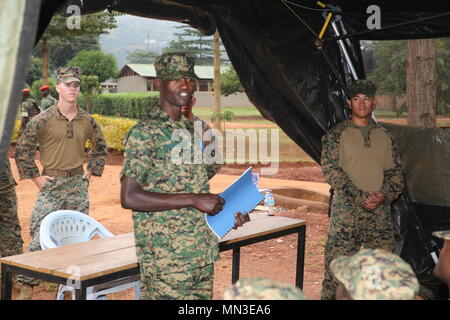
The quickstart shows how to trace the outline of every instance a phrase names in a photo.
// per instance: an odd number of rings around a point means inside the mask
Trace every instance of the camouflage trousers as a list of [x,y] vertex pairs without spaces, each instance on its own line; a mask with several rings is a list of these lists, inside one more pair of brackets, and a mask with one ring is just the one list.
[[[39,235],[39,231],[42,220],[49,214],[54,211],[61,210],[73,210],[89,214],[89,206],[88,187],[89,181],[81,175],[76,175],[72,177],[56,177],[52,180],[47,181],[43,188],[40,191],[31,215],[30,222],[30,231],[31,241],[29,247],[29,251],[36,251],[41,250]],[[30,285],[38,285],[40,281],[27,277],[20,276],[19,280]]]
[[212,300],[213,284],[214,264],[210,264],[196,269],[188,269],[184,272],[162,274],[154,274],[148,273],[146,267],[140,263],[141,271],[141,300]]
[[378,248],[393,252],[395,243],[394,231],[390,206],[385,204],[373,211],[366,210],[363,207],[357,208],[347,205],[345,198],[336,193],[333,200],[327,238],[324,255],[324,279],[322,285],[321,300],[335,299],[336,290],[339,283],[330,270],[330,264],[333,259],[343,255],[350,256],[356,253],[362,248],[374,249]]
[[11,186],[0,189],[0,257],[4,257],[23,253],[23,241],[21,235],[21,226],[18,218],[17,205],[17,198],[15,190],[15,186]]

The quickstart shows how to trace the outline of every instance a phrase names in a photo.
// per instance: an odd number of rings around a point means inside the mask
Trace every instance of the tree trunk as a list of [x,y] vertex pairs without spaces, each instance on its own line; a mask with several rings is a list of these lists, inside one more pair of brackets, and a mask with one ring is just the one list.
[[221,105],[221,85],[220,62],[220,37],[217,29],[214,35],[214,85],[215,107],[215,113],[217,114],[215,126],[216,129],[221,130],[221,121],[220,117]]
[[42,38],[42,85],[47,85],[48,75],[48,42],[46,38]]
[[407,40],[407,46],[406,69],[406,101],[408,112],[408,126],[430,128],[436,127],[436,85],[437,81],[436,58],[436,39],[422,39],[420,40]]

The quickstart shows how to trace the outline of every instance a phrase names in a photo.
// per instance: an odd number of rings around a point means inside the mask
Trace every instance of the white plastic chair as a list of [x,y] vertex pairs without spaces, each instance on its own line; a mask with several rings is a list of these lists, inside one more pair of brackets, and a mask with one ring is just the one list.
[[[40,243],[42,250],[91,240],[95,236],[102,237],[110,237],[114,235],[97,221],[89,216],[78,211],[66,210],[59,210],[51,213],[46,216],[41,223],[40,230]],[[135,298],[140,300],[140,286],[139,275],[134,275],[87,288],[86,300],[100,300],[105,299],[106,294],[117,292],[131,288],[134,288]],[[71,291],[73,300],[75,296],[75,291],[74,287],[66,285],[60,285],[57,296],[58,300],[64,300],[64,292]]]

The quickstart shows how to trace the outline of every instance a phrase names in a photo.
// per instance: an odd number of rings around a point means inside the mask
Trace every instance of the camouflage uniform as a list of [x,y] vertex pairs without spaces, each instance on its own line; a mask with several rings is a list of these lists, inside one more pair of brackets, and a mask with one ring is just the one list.
[[[212,294],[214,263],[219,257],[217,237],[211,232],[204,218],[204,213],[192,207],[154,212],[133,212],[133,217],[136,251],[141,273],[141,294],[143,299],[212,299]],[[194,122],[183,117],[178,121],[174,121],[162,110],[158,109],[145,120],[141,121],[130,130],[125,138],[124,162],[121,176],[126,175],[140,185],[143,190],[163,194],[186,193],[209,193],[209,179],[213,177],[220,168],[218,164],[195,164],[192,158],[190,163],[175,164],[172,160],[172,149],[181,142],[170,139],[176,129],[188,130],[191,138],[195,137]],[[175,72],[182,78],[193,78],[193,60],[181,54],[163,54],[154,62],[158,77],[163,78],[168,75],[169,80],[175,79]],[[194,156],[195,143],[190,143],[191,156]],[[171,71],[169,75],[163,71]],[[174,65],[178,66],[171,70]]]
[[[77,114],[74,119],[70,121],[60,113],[59,109],[54,105],[41,113],[27,124],[24,134],[20,138],[17,144],[15,157],[21,179],[30,179],[41,176],[34,160],[36,145],[40,144],[40,161],[44,167],[43,175],[53,176],[53,180],[48,180],[39,192],[30,220],[30,234],[32,238],[29,247],[29,251],[36,251],[41,249],[39,239],[39,230],[42,220],[50,213],[57,210],[74,210],[89,214],[88,188],[89,180],[83,177],[83,164],[85,160],[84,149],[88,138],[93,146],[89,153],[87,169],[91,171],[93,176],[101,176],[107,157],[107,147],[100,127],[89,113],[79,108]],[[72,68],[63,68],[58,71],[58,76],[62,81],[69,82],[74,80],[79,81],[79,70]],[[26,281],[35,286],[38,281]]]
[[49,94],[47,96],[42,98],[40,102],[40,109],[43,111],[47,109],[51,106],[57,103],[57,99],[56,99]]
[[330,267],[337,279],[343,284],[350,295],[355,300],[409,300],[414,299],[419,290],[419,283],[410,265],[393,253],[379,249],[365,249],[352,256],[342,256],[333,260]]
[[[141,269],[142,293],[142,299],[211,299],[212,280],[203,288],[187,288],[179,287],[176,292],[163,287],[165,283],[180,280],[185,277],[191,277],[190,273],[201,272],[202,267],[209,266],[206,275],[212,273],[212,265],[219,257],[218,252],[217,239],[207,226],[203,213],[194,208],[181,209],[156,212],[133,212],[133,219],[137,254]],[[175,165],[171,159],[171,152],[173,147],[179,143],[171,140],[173,131],[177,129],[187,129],[193,136],[194,132],[193,122],[188,120],[172,121],[165,112],[159,110],[146,120],[140,122],[130,130],[126,138],[122,175],[126,175],[137,182],[146,191],[165,193],[209,193],[209,185],[208,181],[218,170],[218,165],[188,164]]]
[[21,116],[24,117],[28,118],[28,120],[30,120],[34,117],[40,113],[40,110],[34,99],[28,98],[26,98],[21,104],[20,108],[21,112]]
[[[391,215],[390,204],[399,196],[403,188],[403,178],[401,160],[393,139],[383,127],[372,121],[367,129],[353,124],[351,120],[345,120],[327,133],[322,139],[322,159],[321,163],[324,176],[335,191],[332,204],[328,236],[325,248],[325,261],[324,265],[325,271],[321,295],[323,299],[334,299],[337,286],[337,282],[329,270],[330,263],[334,258],[344,255],[350,255],[356,253],[361,247],[368,248],[380,248],[390,251],[394,250],[394,232]],[[343,169],[339,165],[339,145],[344,131],[349,128],[357,128],[361,130],[365,147],[377,151],[377,146],[371,146],[371,133],[381,129],[389,138],[391,143],[390,150],[386,152],[392,152],[393,168],[383,171],[383,182],[381,190],[385,197],[385,201],[375,211],[366,210],[363,205],[369,193],[358,188]],[[380,150],[381,153],[387,150]]]
[[0,257],[4,257],[23,253],[23,241],[21,235],[21,227],[18,219],[17,204],[17,198],[15,190],[16,183],[13,177],[8,159],[7,159],[1,178],[0,176]]
[[254,279],[243,279],[238,281],[234,284],[226,289],[224,293],[224,300],[304,300],[306,299],[302,290],[292,285],[276,282],[272,280],[264,278],[258,278]]

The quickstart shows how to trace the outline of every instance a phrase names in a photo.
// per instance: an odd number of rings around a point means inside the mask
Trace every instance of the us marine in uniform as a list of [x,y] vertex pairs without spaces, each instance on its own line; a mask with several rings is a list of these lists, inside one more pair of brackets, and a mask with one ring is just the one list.
[[[194,123],[192,115],[185,114],[192,102],[197,77],[194,71],[194,58],[180,53],[166,53],[155,59],[155,67],[157,74],[156,83],[160,91],[160,107],[130,130],[126,137],[123,168],[121,172],[121,199],[123,207],[132,210],[137,257],[139,262],[141,274],[141,299],[212,299],[212,294],[214,263],[219,257],[217,237],[212,233],[205,220],[204,213],[216,215],[222,208],[225,202],[220,196],[210,193],[209,181],[220,168],[220,164],[214,163],[208,164],[178,163],[172,159],[172,149],[181,142],[171,139],[175,132],[184,132],[194,137]],[[249,220],[248,215],[236,214],[235,228]],[[187,147],[194,155],[194,143]]]
[[371,118],[373,109],[376,103],[375,98],[376,87],[371,81],[357,80],[349,86],[352,97],[348,101],[352,114],[351,120],[345,120],[329,131],[322,139],[322,154],[321,163],[324,176],[335,191],[332,203],[330,220],[325,248],[325,271],[321,295],[321,299],[334,299],[337,285],[336,281],[329,269],[331,261],[336,257],[355,254],[361,247],[374,249],[379,248],[389,251],[393,251],[395,243],[390,204],[399,196],[403,189],[403,177],[401,160],[395,143],[388,131]]
[[[75,67],[61,68],[57,71],[57,84],[56,89],[59,94],[58,103],[50,107],[31,120],[17,143],[15,158],[21,179],[32,179],[40,191],[30,218],[30,234],[32,238],[29,248],[30,252],[40,250],[39,235],[39,227],[45,216],[56,210],[73,210],[88,214],[89,208],[88,187],[91,176],[101,176],[107,157],[107,146],[101,130],[93,117],[85,111],[77,106],[77,100],[80,90],[80,69]],[[40,147],[40,161],[43,168],[41,174],[34,160],[35,150],[38,143]],[[85,147],[87,139],[91,141],[92,147],[89,152],[86,170],[82,167],[85,160]]]

